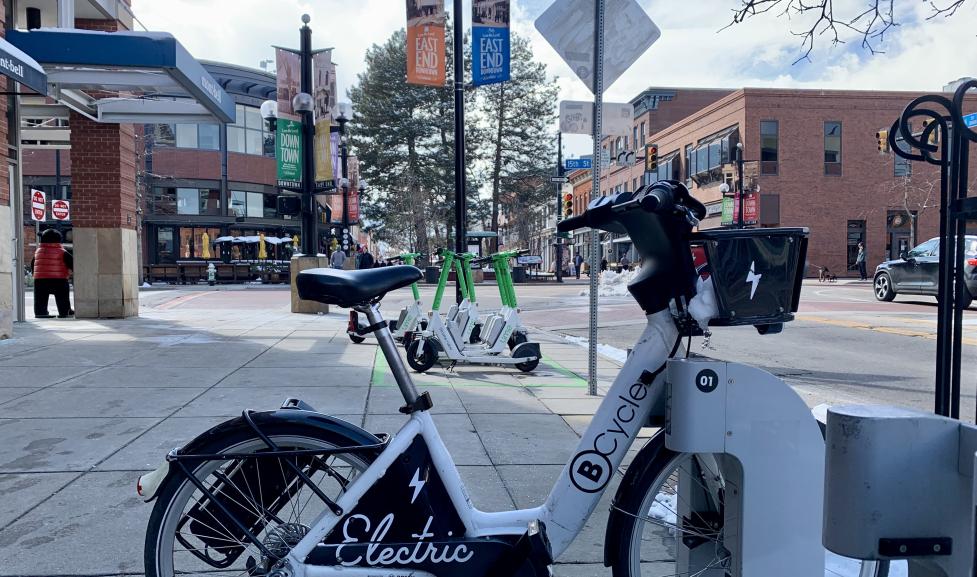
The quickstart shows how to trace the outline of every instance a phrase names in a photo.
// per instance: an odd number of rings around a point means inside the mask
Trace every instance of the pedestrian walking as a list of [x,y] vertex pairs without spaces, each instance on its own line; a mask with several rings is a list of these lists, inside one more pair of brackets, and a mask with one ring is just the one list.
[[361,245],[358,248],[359,253],[357,257],[357,269],[366,269],[373,268],[374,263],[374,259],[371,253],[367,250]]
[[626,256],[628,255],[623,255],[620,261],[620,264],[622,272],[631,270],[630,269],[630,265],[631,265],[630,259]]
[[576,269],[575,273],[577,279],[580,279],[581,272],[584,259],[579,251],[577,252],[574,258],[574,262]]
[[336,269],[340,269],[344,268],[344,264],[347,257],[345,253],[341,248],[337,248],[332,254],[330,258],[330,263],[331,267]]
[[73,256],[62,247],[62,235],[57,230],[47,229],[42,234],[32,262],[32,267],[34,282],[34,312],[36,318],[52,318],[48,311],[49,297],[53,295],[57,304],[59,318],[67,318],[74,314],[70,304],[70,289],[68,280],[73,270]]
[[866,254],[865,247],[863,242],[858,242],[858,252],[856,258],[856,265],[857,265],[861,280],[868,280],[866,266]]
[[601,259],[600,268],[600,272],[603,272],[607,270],[608,266],[608,262],[605,256]]

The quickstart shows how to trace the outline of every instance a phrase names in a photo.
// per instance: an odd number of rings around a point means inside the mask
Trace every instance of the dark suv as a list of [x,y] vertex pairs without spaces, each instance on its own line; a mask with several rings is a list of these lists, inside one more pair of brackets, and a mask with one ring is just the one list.
[[[874,292],[877,300],[892,301],[897,294],[908,294],[936,296],[938,288],[939,252],[940,239],[938,236],[923,243],[903,254],[901,258],[883,262],[877,266],[874,278]],[[973,299],[977,294],[977,236],[967,235],[965,239],[964,270],[964,277],[967,290],[964,297],[964,308],[969,307]]]

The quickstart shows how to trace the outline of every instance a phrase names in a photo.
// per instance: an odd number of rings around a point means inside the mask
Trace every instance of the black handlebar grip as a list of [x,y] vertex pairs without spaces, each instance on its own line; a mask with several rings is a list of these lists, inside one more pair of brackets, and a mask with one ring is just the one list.
[[581,214],[564,220],[558,223],[557,228],[559,232],[568,232],[588,226],[588,222],[585,214]]

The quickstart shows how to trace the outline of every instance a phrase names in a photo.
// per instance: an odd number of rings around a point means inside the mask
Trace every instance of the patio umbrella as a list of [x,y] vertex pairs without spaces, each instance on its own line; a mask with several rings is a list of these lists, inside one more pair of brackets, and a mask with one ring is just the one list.
[[201,238],[202,250],[201,257],[205,259],[211,259],[210,238],[208,232],[203,232]]
[[267,254],[265,246],[265,237],[264,233],[259,233],[258,238],[258,254],[257,256],[259,260],[267,259]]

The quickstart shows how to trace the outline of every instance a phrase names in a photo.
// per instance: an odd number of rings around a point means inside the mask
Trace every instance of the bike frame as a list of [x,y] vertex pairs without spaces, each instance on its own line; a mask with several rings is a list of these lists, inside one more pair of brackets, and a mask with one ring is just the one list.
[[[433,463],[466,530],[466,537],[525,534],[530,523],[537,520],[545,524],[554,560],[563,553],[583,528],[642,427],[653,413],[664,415],[664,383],[661,370],[680,336],[668,310],[648,315],[648,323],[632,354],[625,363],[581,439],[573,456],[564,468],[545,502],[533,508],[499,512],[482,512],[475,507],[429,412],[425,410],[414,411],[405,424],[371,465],[355,479],[336,503],[345,511],[352,511],[367,492],[409,447],[416,437],[421,437],[429,449]],[[342,517],[327,509],[313,523],[308,533],[288,554],[288,561],[297,576],[322,577],[341,575],[366,577],[424,575],[416,570],[398,570],[387,567],[345,567],[308,565],[303,562],[318,544],[336,528]],[[418,395],[406,366],[399,355],[389,330],[381,329],[376,336],[406,402],[411,406],[417,401]],[[378,308],[371,306],[362,310],[373,325],[383,321]]]

